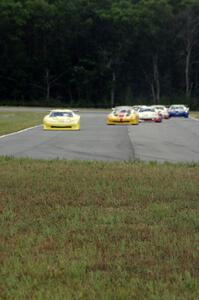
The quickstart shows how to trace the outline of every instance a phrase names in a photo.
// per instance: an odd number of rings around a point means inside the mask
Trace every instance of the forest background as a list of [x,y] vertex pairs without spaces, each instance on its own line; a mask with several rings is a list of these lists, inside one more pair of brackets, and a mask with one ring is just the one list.
[[199,0],[48,0],[0,0],[0,105],[27,105],[85,107],[108,107],[127,104],[170,104],[179,102],[188,105],[193,109],[199,109]]

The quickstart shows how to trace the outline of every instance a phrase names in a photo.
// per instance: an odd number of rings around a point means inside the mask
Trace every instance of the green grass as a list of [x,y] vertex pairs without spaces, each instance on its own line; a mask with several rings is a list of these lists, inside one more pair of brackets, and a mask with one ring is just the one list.
[[42,124],[43,117],[48,113],[42,112],[16,112],[12,111],[14,112],[0,112],[0,135],[1,135],[13,132],[37,125]]
[[199,165],[167,164],[81,162],[56,160],[52,161],[36,161],[25,159],[0,158],[0,299],[95,299],[186,300],[199,300]]

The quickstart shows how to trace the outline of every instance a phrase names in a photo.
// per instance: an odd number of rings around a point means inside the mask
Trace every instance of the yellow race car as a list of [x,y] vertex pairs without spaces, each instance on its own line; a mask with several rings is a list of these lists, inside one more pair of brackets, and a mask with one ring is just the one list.
[[123,124],[130,125],[135,125],[139,124],[139,115],[131,108],[133,107],[124,106],[126,107],[117,107],[113,108],[113,111],[108,115],[107,120],[107,125]]
[[55,109],[57,110],[52,110],[49,114],[44,117],[43,122],[43,129],[46,130],[80,130],[80,116],[75,113],[74,111],[66,109]]

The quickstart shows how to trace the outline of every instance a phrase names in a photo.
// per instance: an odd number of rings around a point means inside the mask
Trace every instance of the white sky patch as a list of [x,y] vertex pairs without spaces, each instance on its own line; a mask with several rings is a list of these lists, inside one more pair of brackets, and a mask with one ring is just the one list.
[[14,132],[0,136],[0,139],[10,136],[19,134],[30,130],[41,126],[43,125],[37,125],[32,127],[31,127],[23,129],[24,130],[20,130],[16,132]]

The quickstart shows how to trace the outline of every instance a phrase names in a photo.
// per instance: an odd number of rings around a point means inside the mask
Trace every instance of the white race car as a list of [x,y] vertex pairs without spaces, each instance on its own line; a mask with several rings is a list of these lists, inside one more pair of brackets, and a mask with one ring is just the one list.
[[139,116],[139,119],[142,121],[149,121],[158,122],[162,122],[162,115],[155,109],[151,107],[148,107],[144,106],[140,108],[139,109],[137,112]]
[[144,105],[135,105],[131,107],[133,108],[131,109],[135,109],[133,110],[137,111]]
[[154,106],[150,106],[155,109],[161,114],[164,119],[169,119],[169,113],[167,107],[163,105],[152,105]]

